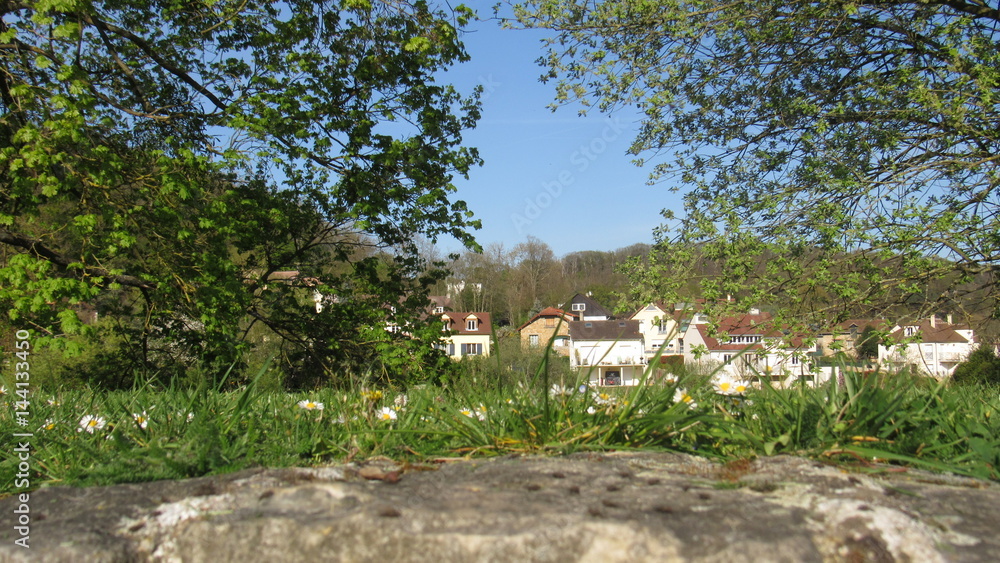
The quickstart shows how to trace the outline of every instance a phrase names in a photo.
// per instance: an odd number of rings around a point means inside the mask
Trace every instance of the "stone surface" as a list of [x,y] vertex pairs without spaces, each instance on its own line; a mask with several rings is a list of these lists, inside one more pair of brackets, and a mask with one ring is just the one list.
[[[634,561],[874,561],[1000,561],[1000,484],[887,467],[879,473],[852,471],[799,458],[777,457],[719,465],[681,454],[631,452],[550,457],[512,457],[400,466],[386,460],[313,469],[264,469],[190,480],[90,488],[51,487],[30,494],[30,549],[18,547],[11,525],[0,531],[0,561],[64,562],[201,561]],[[13,497],[0,500],[0,513],[11,516],[18,502]]]

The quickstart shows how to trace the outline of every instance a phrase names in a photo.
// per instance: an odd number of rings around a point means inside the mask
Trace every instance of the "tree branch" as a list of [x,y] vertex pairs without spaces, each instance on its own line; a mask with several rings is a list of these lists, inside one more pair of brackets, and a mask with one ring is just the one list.
[[[21,248],[38,258],[46,260],[54,264],[64,271],[68,270],[72,263],[71,261],[47,247],[40,241],[15,235],[4,230],[0,230],[0,242],[15,247]],[[116,283],[126,286],[142,289],[156,289],[156,284],[131,275],[115,275],[102,268],[84,266],[81,271],[84,275],[104,278],[107,283]]]

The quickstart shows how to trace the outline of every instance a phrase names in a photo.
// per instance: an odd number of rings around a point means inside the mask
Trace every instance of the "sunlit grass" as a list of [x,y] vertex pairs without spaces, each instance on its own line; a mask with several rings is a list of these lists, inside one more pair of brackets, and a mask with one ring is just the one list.
[[[321,389],[307,393],[263,392],[251,384],[236,391],[141,388],[131,392],[65,391],[33,398],[29,427],[16,426],[11,407],[0,410],[0,429],[5,443],[0,452],[0,471],[18,472],[13,433],[31,432],[32,487],[50,484],[90,485],[193,477],[253,467],[310,466],[382,456],[404,461],[526,453],[550,454],[621,449],[650,449],[688,452],[720,460],[743,459],[778,453],[800,455],[870,470],[873,460],[997,480],[1000,451],[999,399],[997,389],[949,386],[893,374],[847,375],[817,388],[721,388],[696,377],[625,388],[594,388],[567,380],[551,383],[541,372],[509,385],[482,385],[474,381],[451,387],[424,386],[407,389]],[[12,492],[10,479],[2,492]]]

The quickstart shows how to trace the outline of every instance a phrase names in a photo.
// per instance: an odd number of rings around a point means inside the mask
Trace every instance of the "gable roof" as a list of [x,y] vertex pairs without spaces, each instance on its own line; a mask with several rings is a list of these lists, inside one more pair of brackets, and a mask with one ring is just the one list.
[[[488,335],[492,333],[492,326],[491,317],[488,312],[452,312],[448,311],[440,316],[445,323],[446,328],[456,335]],[[477,329],[472,331],[467,329],[467,321],[471,319],[477,319]]]
[[597,320],[593,321],[571,321],[569,325],[570,339],[575,340],[602,340],[606,341],[642,340],[643,336],[639,330],[639,321],[627,320]]
[[967,331],[971,329],[968,324],[950,323],[936,321],[933,327],[929,320],[925,319],[918,324],[910,324],[904,325],[889,335],[889,339],[897,343],[903,341],[906,337],[906,328],[911,327],[915,327],[915,332],[920,335],[919,343],[969,343],[970,339],[957,332],[959,330]]
[[428,297],[432,304],[432,310],[436,308],[441,308],[446,311],[451,309],[453,305],[453,299],[449,296],[432,295]]
[[533,323],[537,320],[544,318],[561,318],[565,323],[576,318],[574,316],[560,309],[553,307],[547,307],[540,311],[525,323],[520,326],[517,330],[520,331]]
[[[602,316],[613,319],[613,315],[604,307],[590,296],[578,292],[568,303],[570,312],[578,318],[585,316]],[[584,304],[585,307],[583,311],[574,311],[572,305],[575,304]]]

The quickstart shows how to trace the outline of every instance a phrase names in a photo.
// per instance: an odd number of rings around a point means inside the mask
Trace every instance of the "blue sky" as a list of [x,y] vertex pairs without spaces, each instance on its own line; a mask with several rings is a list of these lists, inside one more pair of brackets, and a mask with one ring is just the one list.
[[[593,110],[585,117],[578,117],[578,107],[568,106],[553,112],[547,107],[554,99],[554,84],[543,84],[537,80],[543,69],[534,62],[543,52],[543,32],[501,29],[495,21],[478,22],[470,33],[462,36],[472,60],[449,72],[444,78],[465,93],[477,84],[484,85],[483,112],[477,129],[465,133],[466,144],[478,148],[485,165],[472,170],[469,180],[456,177],[457,199],[465,200],[484,226],[474,234],[482,246],[501,241],[509,249],[531,235],[547,243],[558,257],[580,250],[611,250],[639,242],[652,243],[652,230],[662,222],[661,209],[668,208],[680,211],[679,197],[662,184],[647,186],[649,170],[636,167],[626,153],[638,127],[634,116],[606,115]],[[440,243],[445,251],[459,250],[458,243]]]

